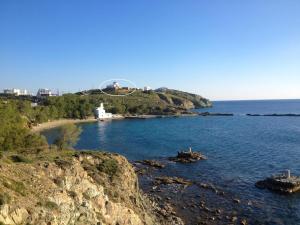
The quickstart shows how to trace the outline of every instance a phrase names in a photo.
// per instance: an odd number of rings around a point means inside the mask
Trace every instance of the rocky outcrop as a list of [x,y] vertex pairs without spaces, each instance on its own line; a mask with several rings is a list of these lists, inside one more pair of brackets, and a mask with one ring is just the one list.
[[17,163],[13,164],[7,163],[2,164],[0,169],[0,193],[4,193],[8,197],[4,199],[0,197],[0,224],[35,224],[48,225],[79,224],[86,225],[91,224],[104,225],[113,224],[124,225],[130,224],[134,225],[147,224],[167,224],[158,219],[151,205],[153,205],[139,190],[137,177],[132,167],[124,157],[118,155],[105,153],[86,153],[82,152],[66,157],[58,156],[51,160],[42,160],[29,163]]
[[267,188],[269,190],[281,193],[288,194],[298,192],[300,191],[300,177],[296,176],[292,176],[284,174],[278,174],[280,175],[275,175],[267,178],[263,180],[256,182],[255,186],[258,188],[263,189]]
[[186,163],[190,163],[195,162],[200,160],[204,160],[207,159],[206,157],[199,152],[195,152],[190,150],[188,151],[184,151],[178,152],[177,156],[175,157],[171,157],[168,159],[175,162]]

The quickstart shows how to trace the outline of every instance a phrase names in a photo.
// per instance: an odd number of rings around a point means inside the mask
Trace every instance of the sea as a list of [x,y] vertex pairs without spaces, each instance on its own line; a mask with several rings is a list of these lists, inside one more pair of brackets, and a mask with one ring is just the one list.
[[[167,175],[174,175],[197,182],[204,182],[212,184],[223,191],[232,199],[237,198],[244,204],[236,205],[227,199],[222,201],[210,196],[206,200],[211,207],[217,205],[225,210],[235,211],[249,220],[251,224],[285,224],[289,225],[300,224],[300,194],[284,195],[256,188],[255,183],[273,174],[280,173],[288,169],[291,170],[292,175],[300,175],[300,117],[276,116],[264,116],[252,117],[245,114],[300,114],[300,100],[254,100],[252,101],[215,101],[212,108],[200,109],[195,111],[223,113],[233,113],[235,116],[193,116],[145,119],[129,119],[79,124],[83,130],[79,141],[75,147],[77,149],[91,149],[97,151],[103,150],[118,153],[123,155],[133,162],[137,160],[149,159],[164,160],[171,156],[176,156],[177,152],[192,147],[193,150],[202,152],[209,159],[190,164],[171,163],[166,167]],[[50,144],[55,138],[57,133],[57,128],[43,132]],[[179,198],[180,204],[188,203],[189,199]]]

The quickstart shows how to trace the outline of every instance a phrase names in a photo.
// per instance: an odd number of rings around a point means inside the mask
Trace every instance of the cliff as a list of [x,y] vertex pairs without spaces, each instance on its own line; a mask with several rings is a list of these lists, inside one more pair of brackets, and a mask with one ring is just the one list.
[[45,150],[41,152],[21,154],[11,153],[6,153],[1,156],[0,173],[0,224],[34,224],[49,225],[78,224],[86,225],[90,224],[105,225],[111,224],[116,225],[123,225],[127,224],[138,225],[143,224],[147,225],[158,224],[182,224],[181,219],[173,217],[170,219],[160,218],[156,211],[160,209],[144,195],[140,192],[137,177],[132,166],[125,158],[120,155],[100,152],[83,152]]
[[211,107],[212,105],[211,101],[199,95],[172,89],[158,89],[158,94],[161,99],[164,100],[170,104],[172,104],[178,107],[181,107],[186,109],[199,108]]

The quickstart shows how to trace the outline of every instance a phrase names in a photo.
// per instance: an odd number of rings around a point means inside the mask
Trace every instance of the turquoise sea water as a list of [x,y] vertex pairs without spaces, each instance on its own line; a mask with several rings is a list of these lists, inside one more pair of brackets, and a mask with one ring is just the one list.
[[[203,111],[235,113],[234,117],[193,117],[161,118],[142,120],[123,120],[117,121],[81,124],[83,131],[81,138],[76,147],[78,149],[102,149],[122,154],[130,160],[147,159],[163,159],[167,157],[176,155],[177,151],[192,146],[193,150],[198,150],[207,156],[208,160],[189,165],[175,164],[168,166],[168,173],[190,179],[210,182],[244,201],[251,201],[256,203],[245,212],[250,217],[256,217],[260,224],[300,224],[300,194],[286,196],[255,188],[255,182],[268,176],[286,169],[291,169],[292,173],[300,175],[300,117],[249,117],[244,115],[248,113],[300,113],[300,100],[279,100],[275,101],[240,101],[214,102],[214,108],[199,110]],[[45,132],[50,143],[55,136],[56,128]]]

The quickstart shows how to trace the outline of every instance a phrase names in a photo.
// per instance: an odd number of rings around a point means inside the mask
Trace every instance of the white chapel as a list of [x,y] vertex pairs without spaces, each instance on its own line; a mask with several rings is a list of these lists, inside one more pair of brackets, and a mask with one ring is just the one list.
[[96,118],[99,119],[105,119],[112,118],[112,113],[106,113],[105,109],[104,108],[103,103],[101,103],[99,108],[98,106],[95,110]]

